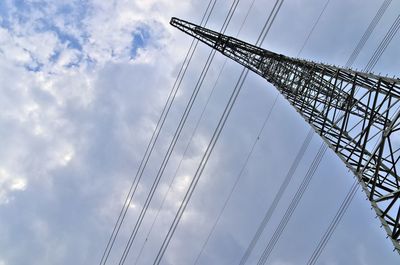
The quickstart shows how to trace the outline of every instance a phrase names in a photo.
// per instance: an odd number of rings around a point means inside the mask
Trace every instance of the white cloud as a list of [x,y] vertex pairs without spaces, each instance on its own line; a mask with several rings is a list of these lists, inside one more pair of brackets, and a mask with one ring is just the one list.
[[26,179],[18,178],[17,178],[11,182],[10,189],[12,191],[18,191],[25,190],[27,185],[27,183]]
[[[0,88],[2,111],[0,115],[0,132],[5,143],[0,152],[0,166],[3,170],[0,182],[0,202],[19,204],[17,192],[26,192],[33,204],[24,203],[24,215],[29,216],[33,223],[32,231],[25,231],[22,242],[15,239],[12,245],[5,239],[0,241],[1,247],[7,245],[6,259],[16,264],[30,256],[33,264],[49,264],[60,263],[79,264],[87,256],[93,258],[93,252],[70,258],[75,261],[68,262],[65,253],[84,245],[88,238],[82,238],[77,246],[69,238],[57,232],[58,223],[71,218],[62,214],[51,214],[52,210],[73,207],[71,216],[74,220],[66,223],[67,228],[73,221],[79,222],[76,214],[88,221],[91,217],[82,213],[80,206],[72,207],[70,203],[76,198],[87,197],[81,202],[93,200],[97,203],[92,206],[94,217],[101,219],[100,223],[107,223],[115,218],[115,209],[121,205],[125,196],[126,181],[136,168],[136,161],[141,154],[141,149],[148,138],[148,131],[154,127],[154,118],[167,92],[159,87],[171,82],[170,73],[165,67],[168,63],[174,64],[179,58],[171,56],[173,49],[164,49],[168,37],[168,12],[172,12],[176,4],[169,1],[157,2],[107,1],[88,1],[84,12],[79,2],[53,1],[36,8],[20,10],[12,5],[8,10],[10,15],[9,27],[0,29],[0,73],[2,84]],[[131,58],[132,45],[140,45],[133,42],[133,34],[139,29],[148,30],[147,44],[139,47],[135,58]],[[25,249],[24,242],[35,245],[37,249],[22,256],[14,255],[14,248]],[[108,162],[114,157],[116,164],[129,163],[129,168],[121,168]],[[139,211],[142,203],[134,201],[132,210]],[[10,222],[6,222],[10,232],[18,228]],[[64,14],[60,11],[65,4],[71,9]],[[49,242],[53,242],[58,248],[52,252]],[[64,201],[63,194],[73,195]],[[98,229],[99,225],[91,225],[91,229]],[[156,72],[156,78],[147,78]],[[20,221],[26,226],[24,216]],[[23,4],[29,5],[35,3],[31,1]],[[35,1],[41,5],[43,1]],[[60,262],[52,262],[58,258]]]
[[18,176],[15,175],[3,168],[0,168],[0,205],[9,203],[13,198],[14,194],[14,192],[22,191],[26,189],[27,185],[27,179],[22,177]]

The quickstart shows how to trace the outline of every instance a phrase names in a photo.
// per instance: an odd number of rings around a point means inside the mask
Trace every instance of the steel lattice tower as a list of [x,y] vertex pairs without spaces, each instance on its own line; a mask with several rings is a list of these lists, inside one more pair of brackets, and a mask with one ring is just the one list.
[[266,50],[242,41],[176,18],[171,18],[171,25],[196,38],[264,78],[274,85],[279,91],[323,139],[328,146],[334,151],[357,178],[382,224],[388,236],[392,241],[396,250],[400,253],[400,168],[398,164],[400,157],[400,79],[384,77],[370,73],[366,73],[289,57]]

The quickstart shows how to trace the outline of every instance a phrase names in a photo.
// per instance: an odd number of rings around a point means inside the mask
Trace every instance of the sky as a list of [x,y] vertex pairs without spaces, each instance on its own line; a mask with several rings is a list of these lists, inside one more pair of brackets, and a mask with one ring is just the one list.
[[[172,16],[199,23],[209,1],[193,0],[178,1],[158,0],[69,0],[2,0],[0,6],[0,265],[99,264],[103,252],[132,180],[190,44],[190,38],[168,24]],[[216,229],[202,253],[198,264],[237,264],[274,196],[309,129],[306,123],[282,97],[278,97],[275,107]],[[266,80],[250,72],[248,78],[161,264],[177,265],[193,264],[242,166],[266,115],[270,110],[277,92]],[[229,60],[216,84],[217,78],[225,59],[219,53],[213,62],[169,163],[141,229],[125,264],[134,264],[141,247],[146,244],[137,264],[151,264],[171,223],[242,68]],[[309,187],[267,263],[275,265],[305,264],[353,182],[353,177],[334,153],[329,149]],[[364,195],[360,190],[317,264],[398,264],[399,258]],[[320,62],[344,65],[382,1],[332,0],[299,57]],[[206,45],[199,45],[186,74],[129,211],[126,220],[107,264],[117,263],[185,106],[210,50]],[[296,56],[325,3],[320,0],[286,0],[262,47],[290,56]],[[301,181],[322,141],[315,136],[283,198],[250,258],[248,265],[256,263]],[[354,68],[362,69],[400,11],[400,2],[394,0],[354,64]],[[254,44],[273,5],[273,1],[256,0],[239,38]],[[376,66],[373,72],[391,75],[398,75],[400,38],[397,34]],[[215,83],[215,88],[195,134],[150,235],[146,237],[202,110]],[[251,0],[241,0],[227,30],[227,35],[236,35],[250,5]],[[207,26],[219,30],[232,2],[218,0]]]

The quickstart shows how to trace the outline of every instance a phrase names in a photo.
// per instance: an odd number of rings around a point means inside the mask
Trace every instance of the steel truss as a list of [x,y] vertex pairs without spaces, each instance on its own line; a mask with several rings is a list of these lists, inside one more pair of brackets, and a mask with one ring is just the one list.
[[357,178],[388,235],[391,239],[396,250],[400,253],[400,179],[399,174],[400,168],[398,164],[400,157],[400,79],[384,77],[370,73],[366,73],[338,67],[285,56],[261,48],[239,40],[176,18],[171,18],[171,25],[196,38],[264,78],[274,85],[279,91],[323,139],[330,148],[334,151]]

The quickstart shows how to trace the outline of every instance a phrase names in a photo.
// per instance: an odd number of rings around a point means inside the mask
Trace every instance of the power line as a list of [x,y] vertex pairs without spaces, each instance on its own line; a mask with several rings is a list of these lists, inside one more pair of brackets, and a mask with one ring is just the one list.
[[277,15],[279,12],[284,2],[284,0],[277,0],[274,5],[272,10],[268,17],[266,22],[265,23],[260,35],[256,42],[255,46],[261,46],[269,32],[269,31],[273,24]]
[[137,220],[135,224],[120,260],[119,265],[124,264],[128,254],[139,230],[146,214],[153,197],[163,174],[171,156],[185,124],[189,114],[197,96],[203,81],[209,69],[211,62],[214,58],[215,52],[211,52],[208,57],[206,63],[205,68],[202,69],[201,75],[192,94],[184,113],[175,132],[172,140],[169,146],[166,154],[157,173],[157,175],[150,189],[150,191],[147,197]]
[[323,250],[330,239],[337,226],[340,222],[343,216],[348,208],[354,197],[356,193],[359,188],[359,185],[357,180],[355,180],[352,185],[350,189],[342,203],[339,209],[335,215],[328,228],[325,232],[319,243],[312,254],[307,263],[309,265],[315,264],[317,261]]
[[[179,223],[196,186],[202,174],[212,152],[218,140],[235,102],[241,90],[249,72],[248,68],[244,68],[241,73],[229,100],[222,115],[199,165],[187,191],[175,216],[173,222],[170,227],[166,236],[165,237],[161,247],[158,252],[153,264],[157,264],[158,265],[161,261],[166,251]],[[272,24],[267,25],[269,21],[273,22],[276,16],[277,11],[273,16],[269,18],[264,26],[262,31],[257,41],[256,45],[260,45],[266,37],[269,30]],[[282,1],[279,6],[277,10],[278,12],[283,2]]]
[[295,158],[276,195],[275,196],[273,201],[269,207],[262,221],[258,227],[256,232],[241,259],[239,263],[240,265],[244,265],[247,261],[254,248],[265,228],[273,214],[293,176],[311,141],[314,133],[312,129],[310,129],[301,146]]
[[279,93],[277,93],[272,105],[269,110],[259,131],[249,151],[244,163],[241,168],[229,193],[228,196],[225,201],[222,208],[213,224],[211,229],[208,234],[205,241],[202,246],[201,249],[196,258],[194,264],[197,264],[209,241],[215,229],[231,198],[236,187],[244,172],[258,142],[273,111],[276,103],[279,96]]
[[[238,265],[244,265],[247,261],[265,228],[273,214],[284,193],[292,178],[311,141],[313,134],[313,130],[314,129],[310,128],[309,132],[304,140],[300,149],[291,165],[289,170],[277,193],[274,198],[272,203],[268,209],[262,221],[258,227],[254,235],[242,257]],[[325,11],[330,1],[328,0],[323,7],[316,21],[307,36],[302,46],[297,55],[297,57],[299,56],[306,45]]]
[[205,105],[193,131],[191,136],[186,146],[180,161],[170,182],[167,190],[163,197],[163,199],[159,208],[158,209],[154,219],[150,228],[147,234],[144,242],[136,259],[135,264],[137,264],[138,260],[139,260],[144,248],[151,233],[158,218],[162,208],[163,208],[166,201],[167,197],[170,192],[172,188],[172,185],[176,178],[180,169],[184,159],[189,149],[189,147],[199,126],[206,109],[213,94],[217,84],[220,78],[222,73],[222,69],[223,69],[227,61],[228,60],[225,60],[220,72],[209,95]]
[[[214,92],[220,78],[227,62],[227,58],[226,58],[219,72],[218,76],[208,97],[201,113],[197,121],[194,129],[186,146],[180,161],[173,177],[170,182],[167,190],[164,196],[161,204],[157,211],[157,212],[144,241],[135,262],[136,265],[141,256],[148,239],[152,231],[157,220],[161,210],[163,207],[165,202],[168,195],[171,190],[172,184],[177,176],[182,163],[187,153],[195,135],[198,129],[200,122],[204,115],[206,109]],[[239,35],[243,28],[243,27],[247,20],[250,12],[253,7],[255,0],[253,0],[243,21],[238,31],[237,36]]]
[[[278,226],[274,231],[274,233],[272,237],[269,241],[260,258],[257,264],[265,264],[270,255],[281,236],[287,224],[290,220],[296,208],[307,188],[311,180],[319,166],[320,163],[327,149],[327,144],[321,143],[319,150],[313,160],[301,184],[298,188],[294,197],[293,197],[291,202],[280,222]],[[261,229],[259,233],[262,233],[263,229]],[[313,131],[310,129],[310,133]],[[255,242],[253,246],[254,248]]]
[[316,171],[327,149],[327,145],[323,144],[320,148],[305,176],[296,193],[292,199],[290,204],[285,213],[278,226],[275,230],[272,237],[269,241],[262,254],[257,264],[258,265],[265,264],[276,244],[280,238],[289,221],[291,217],[298,205]]
[[[157,173],[157,175],[152,185],[149,193],[143,206],[139,216],[135,223],[134,227],[131,233],[127,243],[119,261],[119,265],[123,265],[124,264],[132,246],[141,225],[161,179],[178,140],[191,110],[193,106],[206,75],[213,60],[215,55],[216,51],[212,50],[209,55],[198,80],[183,114],[181,118],[178,126],[171,141],[166,154]],[[222,26],[221,32],[224,32],[229,24],[232,17],[236,10],[239,0],[234,0]]]
[[166,236],[159,251],[153,264],[159,264],[168,246],[171,239],[182,216],[186,208],[188,201],[189,201],[198,182],[199,178],[203,171],[205,166],[207,163],[210,156],[211,152],[215,145],[216,141],[219,137],[220,133],[220,127],[224,125],[226,118],[225,118],[232,108],[228,108],[234,103],[236,99],[241,86],[246,76],[246,71],[242,71],[239,81],[236,86],[234,92],[232,94],[227,106],[222,117],[221,118],[216,131],[214,133],[212,139],[209,144],[206,151],[203,156],[198,168],[193,179],[192,180],[183,200]]
[[367,65],[364,70],[364,71],[369,72],[372,70],[388,46],[399,29],[400,25],[400,14],[395,20],[388,31],[383,39],[375,51],[373,55],[367,64]]
[[363,35],[357,44],[355,48],[349,57],[345,65],[345,67],[351,67],[351,66],[357,58],[360,52],[371,35],[376,26],[379,22],[383,15],[386,11],[392,0],[385,0],[382,4],[381,6],[374,17],[371,21]]
[[306,38],[303,44],[296,57],[300,57],[299,56],[302,52],[309,40],[311,36],[319,22],[325,11],[330,1],[331,0],[327,0],[317,19],[313,25],[312,28]]
[[[191,61],[198,44],[198,40],[193,39],[180,69],[176,79],[173,85],[156,126],[153,132],[137,171],[129,190],[122,208],[120,212],[111,234],[101,258],[100,265],[105,265],[108,259],[126,215],[130,204],[136,191],[138,184],[151,155],[167,116],[168,116],[169,111],[172,104],[180,87],[182,80]],[[214,0],[210,0],[204,13],[200,23],[206,25],[214,8],[216,0]],[[214,3],[211,7],[212,1],[214,1]]]

